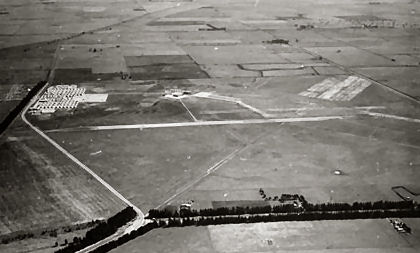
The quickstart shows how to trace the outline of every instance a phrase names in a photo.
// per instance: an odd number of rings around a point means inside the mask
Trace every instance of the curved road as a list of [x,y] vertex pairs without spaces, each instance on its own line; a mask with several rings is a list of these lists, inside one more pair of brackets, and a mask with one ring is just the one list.
[[[71,160],[96,179],[111,192],[126,204],[134,209],[137,214],[136,218],[125,226],[121,227],[116,233],[102,240],[77,252],[79,253],[87,253],[107,243],[117,239],[121,236],[137,229],[144,225],[146,221],[143,212],[136,206],[128,200],[104,180],[84,164],[48,136],[42,131],[29,122],[25,116],[29,108],[39,97],[48,86],[50,84],[46,83],[44,87],[39,91],[25,107],[21,113],[21,120],[48,142],[56,148]],[[115,24],[114,25],[125,23],[139,19],[141,20],[141,24],[146,24],[151,21],[156,19],[162,17],[179,12],[185,11],[202,7],[202,5],[193,4],[183,5],[180,4],[176,6],[154,12],[148,13],[143,16],[137,17]],[[49,78],[50,82],[54,74],[54,66],[53,66],[50,73]],[[95,30],[102,30],[100,28]]]
[[136,219],[130,223],[129,223],[128,227],[121,228],[118,232],[107,238],[78,252],[81,253],[90,251],[108,242],[116,239],[120,236],[133,230],[137,229],[143,225],[144,221],[144,215],[140,209],[128,200],[104,180],[84,164],[62,147],[53,140],[43,132],[28,121],[25,115],[30,106],[37,100],[39,96],[45,89],[48,85],[47,82],[43,89],[41,89],[31,101],[31,102],[27,104],[21,114],[21,117],[24,123],[25,123],[32,129],[48,142],[60,151],[71,160],[91,175],[111,192],[126,204],[131,207],[136,211],[137,215]]

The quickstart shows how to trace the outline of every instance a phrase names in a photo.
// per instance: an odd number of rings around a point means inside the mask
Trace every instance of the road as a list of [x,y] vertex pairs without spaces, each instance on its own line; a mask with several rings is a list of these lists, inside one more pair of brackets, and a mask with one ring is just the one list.
[[237,98],[225,96],[218,95],[213,93],[205,92],[202,92],[198,93],[193,95],[193,96],[201,98],[205,98],[210,99],[224,101],[232,103],[234,103],[251,111],[257,114],[258,114],[264,118],[266,118],[272,116],[268,114],[259,109],[256,108],[250,105],[245,103],[241,100]]
[[139,229],[145,223],[144,216],[145,215],[142,215],[140,220],[140,216],[137,216],[135,220],[132,221],[125,226],[121,227],[117,232],[110,236],[100,241],[81,250],[76,252],[77,253],[87,253],[101,246],[118,239],[120,237],[124,235],[124,234],[128,234],[132,231]]
[[[30,128],[36,132],[44,139],[60,151],[71,160],[91,175],[98,181],[103,185],[116,196],[129,206],[133,207],[133,208],[137,213],[141,213],[140,209],[133,204],[124,197],[117,191],[105,181],[100,177],[84,164],[62,147],[53,140],[42,131],[36,127],[31,123],[28,121],[25,115],[27,111],[31,104],[31,103],[26,106],[22,112],[21,117],[24,123],[28,125]],[[39,93],[36,97],[38,97]]]
[[[128,200],[109,184],[89,168],[47,135],[28,121],[26,117],[26,114],[30,106],[35,102],[48,86],[48,82],[33,98],[30,103],[28,103],[22,111],[21,114],[22,121],[43,138],[71,160],[92,176],[123,202],[134,209],[137,214],[136,219],[121,228],[114,234],[77,252],[80,253],[87,253],[107,243],[117,239],[121,236],[130,232],[136,230],[145,224],[145,220],[143,212],[136,206]],[[98,31],[120,24],[129,22],[135,20],[140,19],[142,24],[146,24],[152,20],[175,13],[203,7],[200,5],[193,4],[185,5],[180,4],[175,7],[172,7],[154,12],[149,13],[145,15],[120,22],[116,24],[97,29],[96,30]],[[48,80],[51,82],[54,76],[55,64],[55,60],[49,75]],[[63,40],[69,39],[67,38]]]
[[193,121],[197,122],[198,121],[197,119],[185,104],[182,100],[183,99],[179,99],[180,102],[189,114],[190,116],[193,120]]
[[130,206],[136,211],[137,215],[136,219],[130,223],[129,227],[120,230],[115,234],[103,240],[78,252],[81,253],[88,252],[104,244],[117,238],[126,232],[126,230],[133,230],[139,228],[144,222],[144,215],[140,209],[128,200],[104,180],[84,164],[62,147],[53,140],[42,131],[29,122],[25,116],[29,108],[39,97],[48,85],[47,83],[34,97],[31,102],[26,105],[21,114],[22,121],[26,124],[43,138],[71,160],[88,173],[92,176],[104,186],[112,193],[129,206]]
[[368,111],[364,111],[365,114],[373,117],[386,118],[397,120],[408,121],[406,122],[416,123],[420,123],[420,119],[411,118],[394,115],[381,113],[372,112]]

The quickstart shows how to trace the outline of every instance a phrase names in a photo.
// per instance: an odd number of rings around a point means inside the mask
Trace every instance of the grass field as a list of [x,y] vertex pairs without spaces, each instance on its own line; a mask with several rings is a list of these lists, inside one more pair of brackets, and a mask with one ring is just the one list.
[[215,251],[212,245],[210,234],[208,229],[204,227],[187,227],[182,229],[158,229],[150,232],[111,251],[112,252],[118,252],[131,253],[144,252],[149,253],[153,252],[166,253],[175,253],[194,252],[213,253]]
[[246,108],[240,106],[235,103],[223,101],[219,101],[211,99],[191,97],[189,97],[183,100],[184,103],[192,113],[198,120],[218,120],[241,119],[246,119],[261,118],[261,116],[253,112]]
[[124,207],[121,201],[115,197],[89,175],[36,135],[31,135],[21,140],[11,141],[2,140],[0,148],[0,235],[20,231],[28,231],[47,228],[53,228],[109,217]]
[[[251,144],[212,174],[188,191],[179,196],[176,201],[180,202],[190,199],[198,201],[198,206],[202,208],[210,207],[212,201],[261,200],[257,189],[262,188],[271,196],[286,194],[303,194],[310,202],[326,202],[330,201],[343,202],[389,200],[399,200],[398,196],[390,189],[394,186],[403,185],[410,188],[415,187],[420,175],[416,170],[419,163],[417,156],[420,141],[415,124],[385,119],[375,119],[364,116],[355,116],[345,120],[304,123],[217,127],[184,127],[165,129],[126,130],[50,133],[50,135],[132,200],[145,210],[156,206],[174,193],[187,182],[193,180],[205,172],[208,168],[237,147],[257,136],[259,132],[267,132],[266,136]],[[208,99],[188,98],[183,102],[199,120],[204,115],[211,115],[212,119],[220,120],[232,117],[246,118],[256,115],[243,115],[237,105]],[[78,124],[93,125],[97,122],[104,124],[124,116],[126,112],[117,112],[115,118],[111,115],[86,119],[90,122],[79,120],[69,122],[74,126]],[[272,87],[269,82],[257,96],[276,89],[288,93],[287,87]],[[346,112],[330,110],[306,111],[303,115],[314,113],[332,114]],[[328,107],[332,102],[318,102],[313,108]],[[242,99],[258,104],[253,97],[243,97]],[[333,175],[336,168],[344,172],[342,176]],[[136,112],[131,104],[125,104],[129,112]],[[357,100],[363,105],[373,105],[364,102],[363,95]],[[389,99],[389,94],[383,90],[380,94]],[[161,103],[177,103],[176,101],[164,100]],[[335,104],[344,109],[348,104]],[[146,120],[138,117],[140,123]],[[130,117],[125,117],[131,123]],[[171,143],[177,143],[175,148]],[[152,188],[154,193],[148,193]]]
[[354,220],[350,221],[327,221],[305,222],[289,222],[246,224],[222,225],[203,227],[194,227],[159,229],[153,231],[126,244],[110,252],[125,252],[129,253],[142,252],[189,252],[193,253],[204,252],[230,253],[237,252],[274,252],[278,253],[289,252],[309,253],[328,252],[350,253],[361,252],[366,253],[387,252],[415,253],[418,248],[412,243],[420,237],[418,231],[410,235],[404,235],[398,234],[387,220]]
[[[158,205],[178,191],[182,187],[202,175],[212,166],[247,141],[247,139],[240,138],[241,133],[247,129],[238,131],[223,127],[182,127],[178,128],[133,130],[120,130],[89,132],[49,133],[54,139],[118,190],[128,199],[145,211]],[[257,135],[260,133],[251,131],[250,133]]]
[[[361,118],[337,121],[306,123],[286,124],[282,126],[274,125],[268,135],[251,145],[189,192],[179,197],[209,204],[210,200],[220,201],[227,200],[259,200],[258,188],[263,188],[268,195],[273,196],[285,193],[304,195],[309,202],[326,202],[330,201],[343,202],[386,200],[399,200],[398,196],[390,188],[401,183],[407,187],[414,189],[420,176],[418,172],[419,160],[418,155],[418,144],[420,140],[416,137],[417,127],[412,124],[388,121],[387,127],[383,127],[383,120],[377,120]],[[335,169],[339,169],[345,174],[338,176],[333,174]]]
[[[65,233],[58,233],[57,237],[52,237],[47,234],[39,237],[22,240],[11,242],[7,244],[0,244],[0,252],[5,253],[25,252],[40,253],[52,253],[56,251],[60,247],[64,244],[65,240],[71,242],[75,236],[79,237],[85,235],[88,229],[82,229],[84,230],[79,230],[71,232]],[[53,247],[56,242],[61,246]]]
[[0,120],[2,121],[9,115],[10,111],[12,111],[19,103],[19,101],[0,101]]

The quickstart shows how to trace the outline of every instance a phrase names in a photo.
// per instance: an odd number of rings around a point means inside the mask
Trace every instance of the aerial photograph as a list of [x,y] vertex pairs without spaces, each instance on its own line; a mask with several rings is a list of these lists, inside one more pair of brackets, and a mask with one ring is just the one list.
[[0,0],[0,253],[7,253],[272,253],[420,253],[420,0]]

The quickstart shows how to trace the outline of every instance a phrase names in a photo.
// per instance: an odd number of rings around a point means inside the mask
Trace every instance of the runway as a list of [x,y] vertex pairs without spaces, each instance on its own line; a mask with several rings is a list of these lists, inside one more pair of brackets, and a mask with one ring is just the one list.
[[251,119],[237,120],[215,121],[203,121],[185,122],[167,123],[145,124],[116,125],[102,126],[89,126],[57,129],[49,130],[44,131],[48,133],[55,132],[64,132],[87,131],[99,131],[110,130],[133,129],[165,128],[180,127],[205,126],[230,125],[262,124],[284,123],[305,122],[314,122],[332,120],[337,120],[347,118],[353,116],[331,116],[309,117],[287,118],[265,119]]

